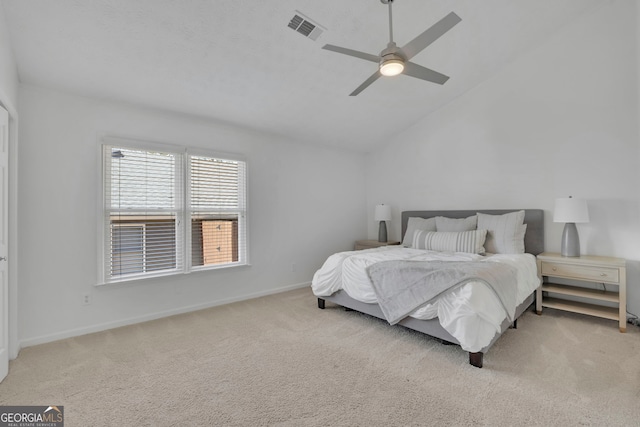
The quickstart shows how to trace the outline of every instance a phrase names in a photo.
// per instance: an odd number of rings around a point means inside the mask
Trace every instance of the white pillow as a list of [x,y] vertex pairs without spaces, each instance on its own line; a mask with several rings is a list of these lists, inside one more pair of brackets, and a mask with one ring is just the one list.
[[525,212],[523,210],[500,215],[493,215],[478,213],[478,228],[482,228],[487,230],[485,245],[486,252],[500,254],[517,254],[524,253],[524,236],[526,232],[526,225],[523,224]]
[[406,247],[412,247],[413,238],[415,230],[436,231],[436,222],[435,218],[430,218],[426,219],[417,217],[409,217],[408,220],[407,226],[403,240],[402,245]]
[[458,232],[436,232],[416,230],[414,234],[413,243],[413,247],[419,249],[424,249],[438,251],[445,251],[462,252],[478,254],[484,254],[485,250],[484,246],[487,230],[483,229]]
[[478,216],[474,215],[469,217],[460,219],[441,216],[436,216],[436,230],[439,232],[450,232],[467,231],[474,230],[479,227],[477,227],[477,217]]

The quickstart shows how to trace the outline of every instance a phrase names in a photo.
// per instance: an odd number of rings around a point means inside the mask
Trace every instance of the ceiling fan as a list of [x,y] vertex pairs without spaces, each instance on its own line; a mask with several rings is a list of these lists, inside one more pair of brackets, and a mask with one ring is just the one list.
[[393,40],[392,11],[392,4],[394,0],[379,0],[384,4],[389,4],[389,30],[390,40],[385,49],[378,55],[371,54],[328,44],[321,48],[373,62],[379,63],[379,69],[349,95],[356,96],[381,76],[392,76],[403,74],[442,85],[450,78],[440,73],[408,61],[460,22],[461,18],[453,12],[449,14],[401,48],[399,48]]

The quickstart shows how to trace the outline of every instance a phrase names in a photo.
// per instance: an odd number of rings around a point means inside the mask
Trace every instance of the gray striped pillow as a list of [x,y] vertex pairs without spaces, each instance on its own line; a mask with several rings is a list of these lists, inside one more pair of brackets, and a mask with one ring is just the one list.
[[417,217],[408,218],[407,226],[403,240],[402,245],[406,247],[411,247],[413,237],[415,230],[436,231],[436,222],[435,218],[431,218],[425,219]]
[[485,251],[484,246],[487,230],[483,229],[475,230],[457,232],[435,232],[420,230],[414,231],[413,248],[440,251],[445,251],[462,252],[478,254],[484,254]]

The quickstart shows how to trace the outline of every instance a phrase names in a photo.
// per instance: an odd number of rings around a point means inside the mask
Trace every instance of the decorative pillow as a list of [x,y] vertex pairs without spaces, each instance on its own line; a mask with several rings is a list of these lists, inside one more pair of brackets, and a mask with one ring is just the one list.
[[500,215],[493,215],[478,213],[478,228],[482,228],[487,230],[487,234],[485,244],[486,251],[490,253],[503,254],[517,254],[524,253],[524,237],[526,230],[526,225],[523,224],[525,212],[523,210]]
[[477,214],[469,217],[460,219],[437,216],[436,219],[436,230],[439,232],[450,232],[467,231],[474,230],[479,227],[477,227]]
[[417,217],[409,217],[408,220],[407,226],[403,240],[402,245],[406,247],[412,247],[413,237],[416,230],[432,231],[436,231],[436,222],[435,218],[430,218],[426,219]]
[[418,230],[414,232],[413,244],[413,248],[440,251],[464,252],[468,253],[481,254],[485,253],[484,243],[488,231],[484,229],[458,232],[434,232]]

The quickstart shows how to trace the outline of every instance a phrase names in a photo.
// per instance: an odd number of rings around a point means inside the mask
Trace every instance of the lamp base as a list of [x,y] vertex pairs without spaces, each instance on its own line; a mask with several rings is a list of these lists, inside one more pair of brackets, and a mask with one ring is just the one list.
[[387,242],[387,233],[386,222],[384,221],[380,221],[379,230],[378,242]]
[[561,251],[561,255],[565,257],[580,257],[580,245],[579,238],[577,230],[575,223],[566,223],[563,232],[562,236]]

